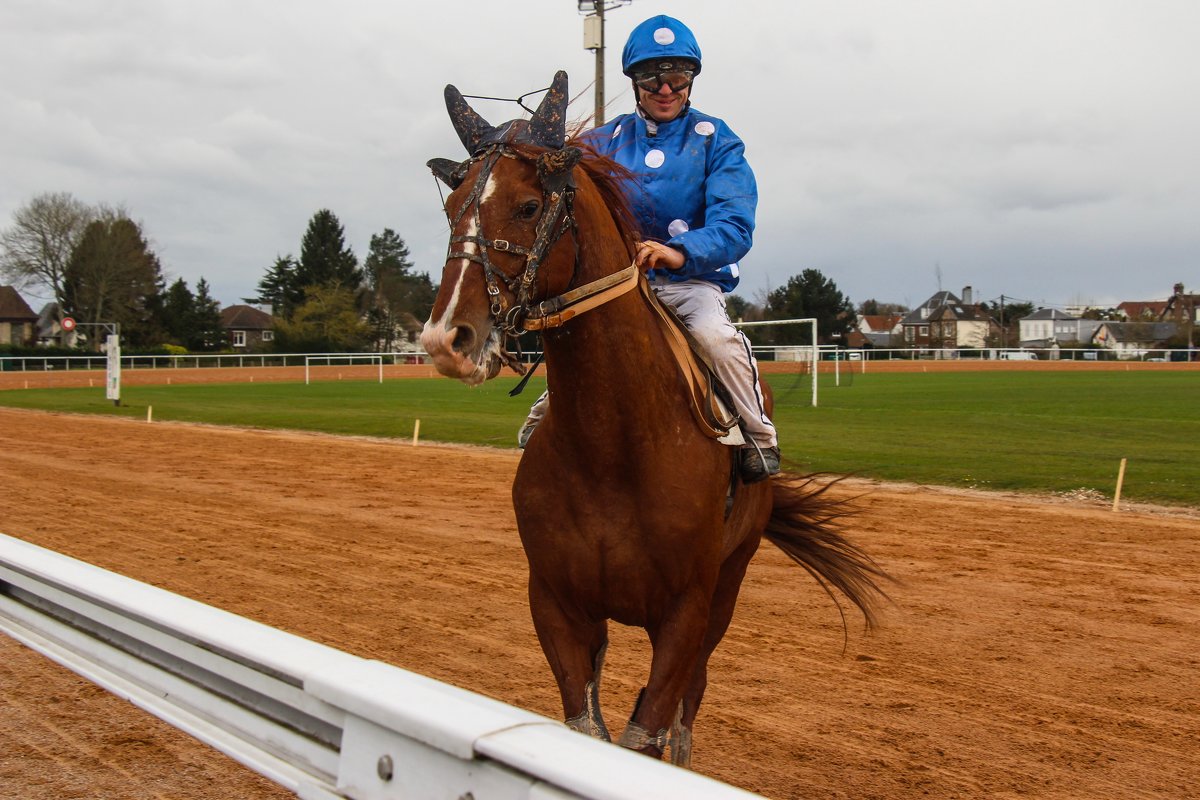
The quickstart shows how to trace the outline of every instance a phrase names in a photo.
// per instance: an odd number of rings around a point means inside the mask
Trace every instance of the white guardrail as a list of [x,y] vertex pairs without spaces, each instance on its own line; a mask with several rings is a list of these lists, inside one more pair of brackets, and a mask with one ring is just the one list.
[[365,660],[16,539],[0,533],[0,631],[228,755],[306,800],[413,798],[533,800],[664,798],[749,798],[758,796],[580,734],[548,718],[376,661]]

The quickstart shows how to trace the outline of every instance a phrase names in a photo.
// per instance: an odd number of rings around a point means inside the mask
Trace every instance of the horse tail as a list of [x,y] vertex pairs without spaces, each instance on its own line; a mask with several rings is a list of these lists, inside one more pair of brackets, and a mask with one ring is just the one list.
[[803,476],[779,476],[772,480],[773,508],[763,535],[811,574],[837,604],[837,599],[830,587],[836,588],[861,610],[868,630],[877,627],[879,606],[890,599],[880,584],[894,579],[864,550],[844,537],[841,532],[843,520],[856,511],[851,501],[828,496],[828,490],[839,481],[818,482],[816,475]]

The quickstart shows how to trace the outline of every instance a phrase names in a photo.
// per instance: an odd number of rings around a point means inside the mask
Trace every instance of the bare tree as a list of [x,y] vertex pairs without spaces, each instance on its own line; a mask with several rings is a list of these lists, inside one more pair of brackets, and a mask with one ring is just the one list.
[[95,211],[67,192],[40,194],[13,213],[13,226],[0,233],[0,274],[19,287],[39,287],[49,291],[60,310],[64,308],[65,274],[71,255],[89,224],[95,219]]

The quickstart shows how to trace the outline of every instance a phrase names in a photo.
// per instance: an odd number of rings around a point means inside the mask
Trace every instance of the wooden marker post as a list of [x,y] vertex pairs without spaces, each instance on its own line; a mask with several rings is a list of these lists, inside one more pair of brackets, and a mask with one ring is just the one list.
[[1127,459],[1122,457],[1120,463],[1113,504],[1113,512],[1119,511],[1119,505],[1125,472]]

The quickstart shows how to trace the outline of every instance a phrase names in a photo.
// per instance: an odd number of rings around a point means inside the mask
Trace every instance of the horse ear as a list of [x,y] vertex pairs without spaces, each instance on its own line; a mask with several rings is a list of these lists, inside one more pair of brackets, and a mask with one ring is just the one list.
[[530,121],[531,138],[538,145],[555,149],[562,148],[566,137],[566,123],[565,116],[568,97],[567,91],[568,77],[565,71],[559,70],[555,75],[550,87]]
[[434,176],[452,189],[457,189],[465,177],[464,162],[457,162],[450,159],[440,158],[434,158],[426,163],[431,170]]
[[541,154],[537,160],[537,169],[540,181],[547,192],[559,192],[568,187],[573,188],[574,184],[572,173],[574,167],[580,160],[583,154],[581,149],[576,147],[565,147]]
[[446,106],[453,125],[463,144],[470,155],[474,155],[484,138],[495,129],[470,107],[457,88],[452,85],[447,85],[444,90]]

